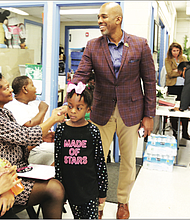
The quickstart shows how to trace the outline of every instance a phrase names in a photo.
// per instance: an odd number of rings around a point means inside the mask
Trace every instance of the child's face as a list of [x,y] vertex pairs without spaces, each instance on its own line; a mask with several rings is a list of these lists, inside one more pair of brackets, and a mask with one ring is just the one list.
[[85,120],[85,114],[90,111],[89,107],[87,107],[87,105],[84,101],[84,97],[81,98],[81,96],[74,93],[72,97],[68,99],[68,115],[71,121],[76,124],[78,125],[82,124]]
[[13,100],[12,95],[12,90],[13,92],[12,88],[9,87],[9,85],[8,81],[4,78],[3,77],[0,81],[0,107],[4,108],[3,107],[4,105],[10,101],[12,101]]

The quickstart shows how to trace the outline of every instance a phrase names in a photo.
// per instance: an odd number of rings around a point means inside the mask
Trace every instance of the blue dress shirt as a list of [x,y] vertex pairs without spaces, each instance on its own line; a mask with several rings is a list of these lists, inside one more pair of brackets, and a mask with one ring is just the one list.
[[118,46],[114,43],[112,42],[107,38],[109,50],[111,55],[111,58],[113,65],[116,77],[117,79],[119,71],[121,64],[122,54],[123,50],[124,38],[124,31],[121,39],[118,45]]

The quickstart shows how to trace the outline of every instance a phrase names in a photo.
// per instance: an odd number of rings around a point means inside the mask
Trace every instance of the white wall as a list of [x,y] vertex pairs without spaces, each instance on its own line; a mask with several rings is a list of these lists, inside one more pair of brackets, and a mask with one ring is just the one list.
[[149,43],[150,39],[150,25],[151,5],[151,1],[126,1],[124,4],[123,23],[123,28],[127,33],[135,35],[146,38],[148,41]]
[[[101,33],[99,29],[71,29],[70,31],[69,29],[69,34],[71,34],[71,42],[69,42],[69,48],[79,48],[86,47],[87,42],[92,39],[101,36]],[[89,34],[89,35],[87,38],[85,35],[86,32],[90,33]]]
[[[75,49],[79,49],[85,47],[86,47],[87,42],[92,39],[101,36],[101,33],[99,29],[71,29],[70,31],[69,29],[69,34],[71,34],[71,42],[69,42],[69,69],[71,66],[71,60],[70,55],[72,50]],[[85,34],[87,31],[89,34],[88,38],[87,36],[86,38]]]
[[27,46],[27,48],[35,50],[34,51],[34,64],[41,63],[41,52],[42,44],[41,46],[42,41],[41,39],[42,27],[40,26],[35,25],[27,23],[26,22],[26,27],[25,25],[26,31],[26,40],[25,42]]
[[60,22],[60,43],[64,48],[65,40],[65,26],[96,26],[99,24],[96,22]]
[[188,37],[187,47],[189,47],[190,45],[190,18],[188,18],[183,14],[185,13],[178,13],[177,16],[177,20],[176,18],[177,22],[176,35],[176,42],[178,42],[183,48],[184,46],[184,38],[186,34]]

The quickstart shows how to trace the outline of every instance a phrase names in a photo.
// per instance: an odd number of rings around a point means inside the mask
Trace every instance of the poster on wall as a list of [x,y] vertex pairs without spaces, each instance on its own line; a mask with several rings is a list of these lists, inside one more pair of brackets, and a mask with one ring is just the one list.
[[25,75],[29,77],[31,80],[32,78],[33,83],[36,88],[36,93],[37,95],[41,95],[42,93],[42,65],[28,64],[26,64],[25,67]]

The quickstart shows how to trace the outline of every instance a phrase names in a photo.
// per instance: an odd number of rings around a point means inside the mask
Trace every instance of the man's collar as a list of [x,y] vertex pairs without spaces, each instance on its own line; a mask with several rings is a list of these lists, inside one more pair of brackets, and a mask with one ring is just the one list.
[[[119,43],[117,44],[120,45],[121,43],[124,44],[124,31],[122,29],[122,34],[123,32],[122,37]],[[114,43],[110,41],[108,37],[107,36],[107,40],[108,44],[112,44]]]

